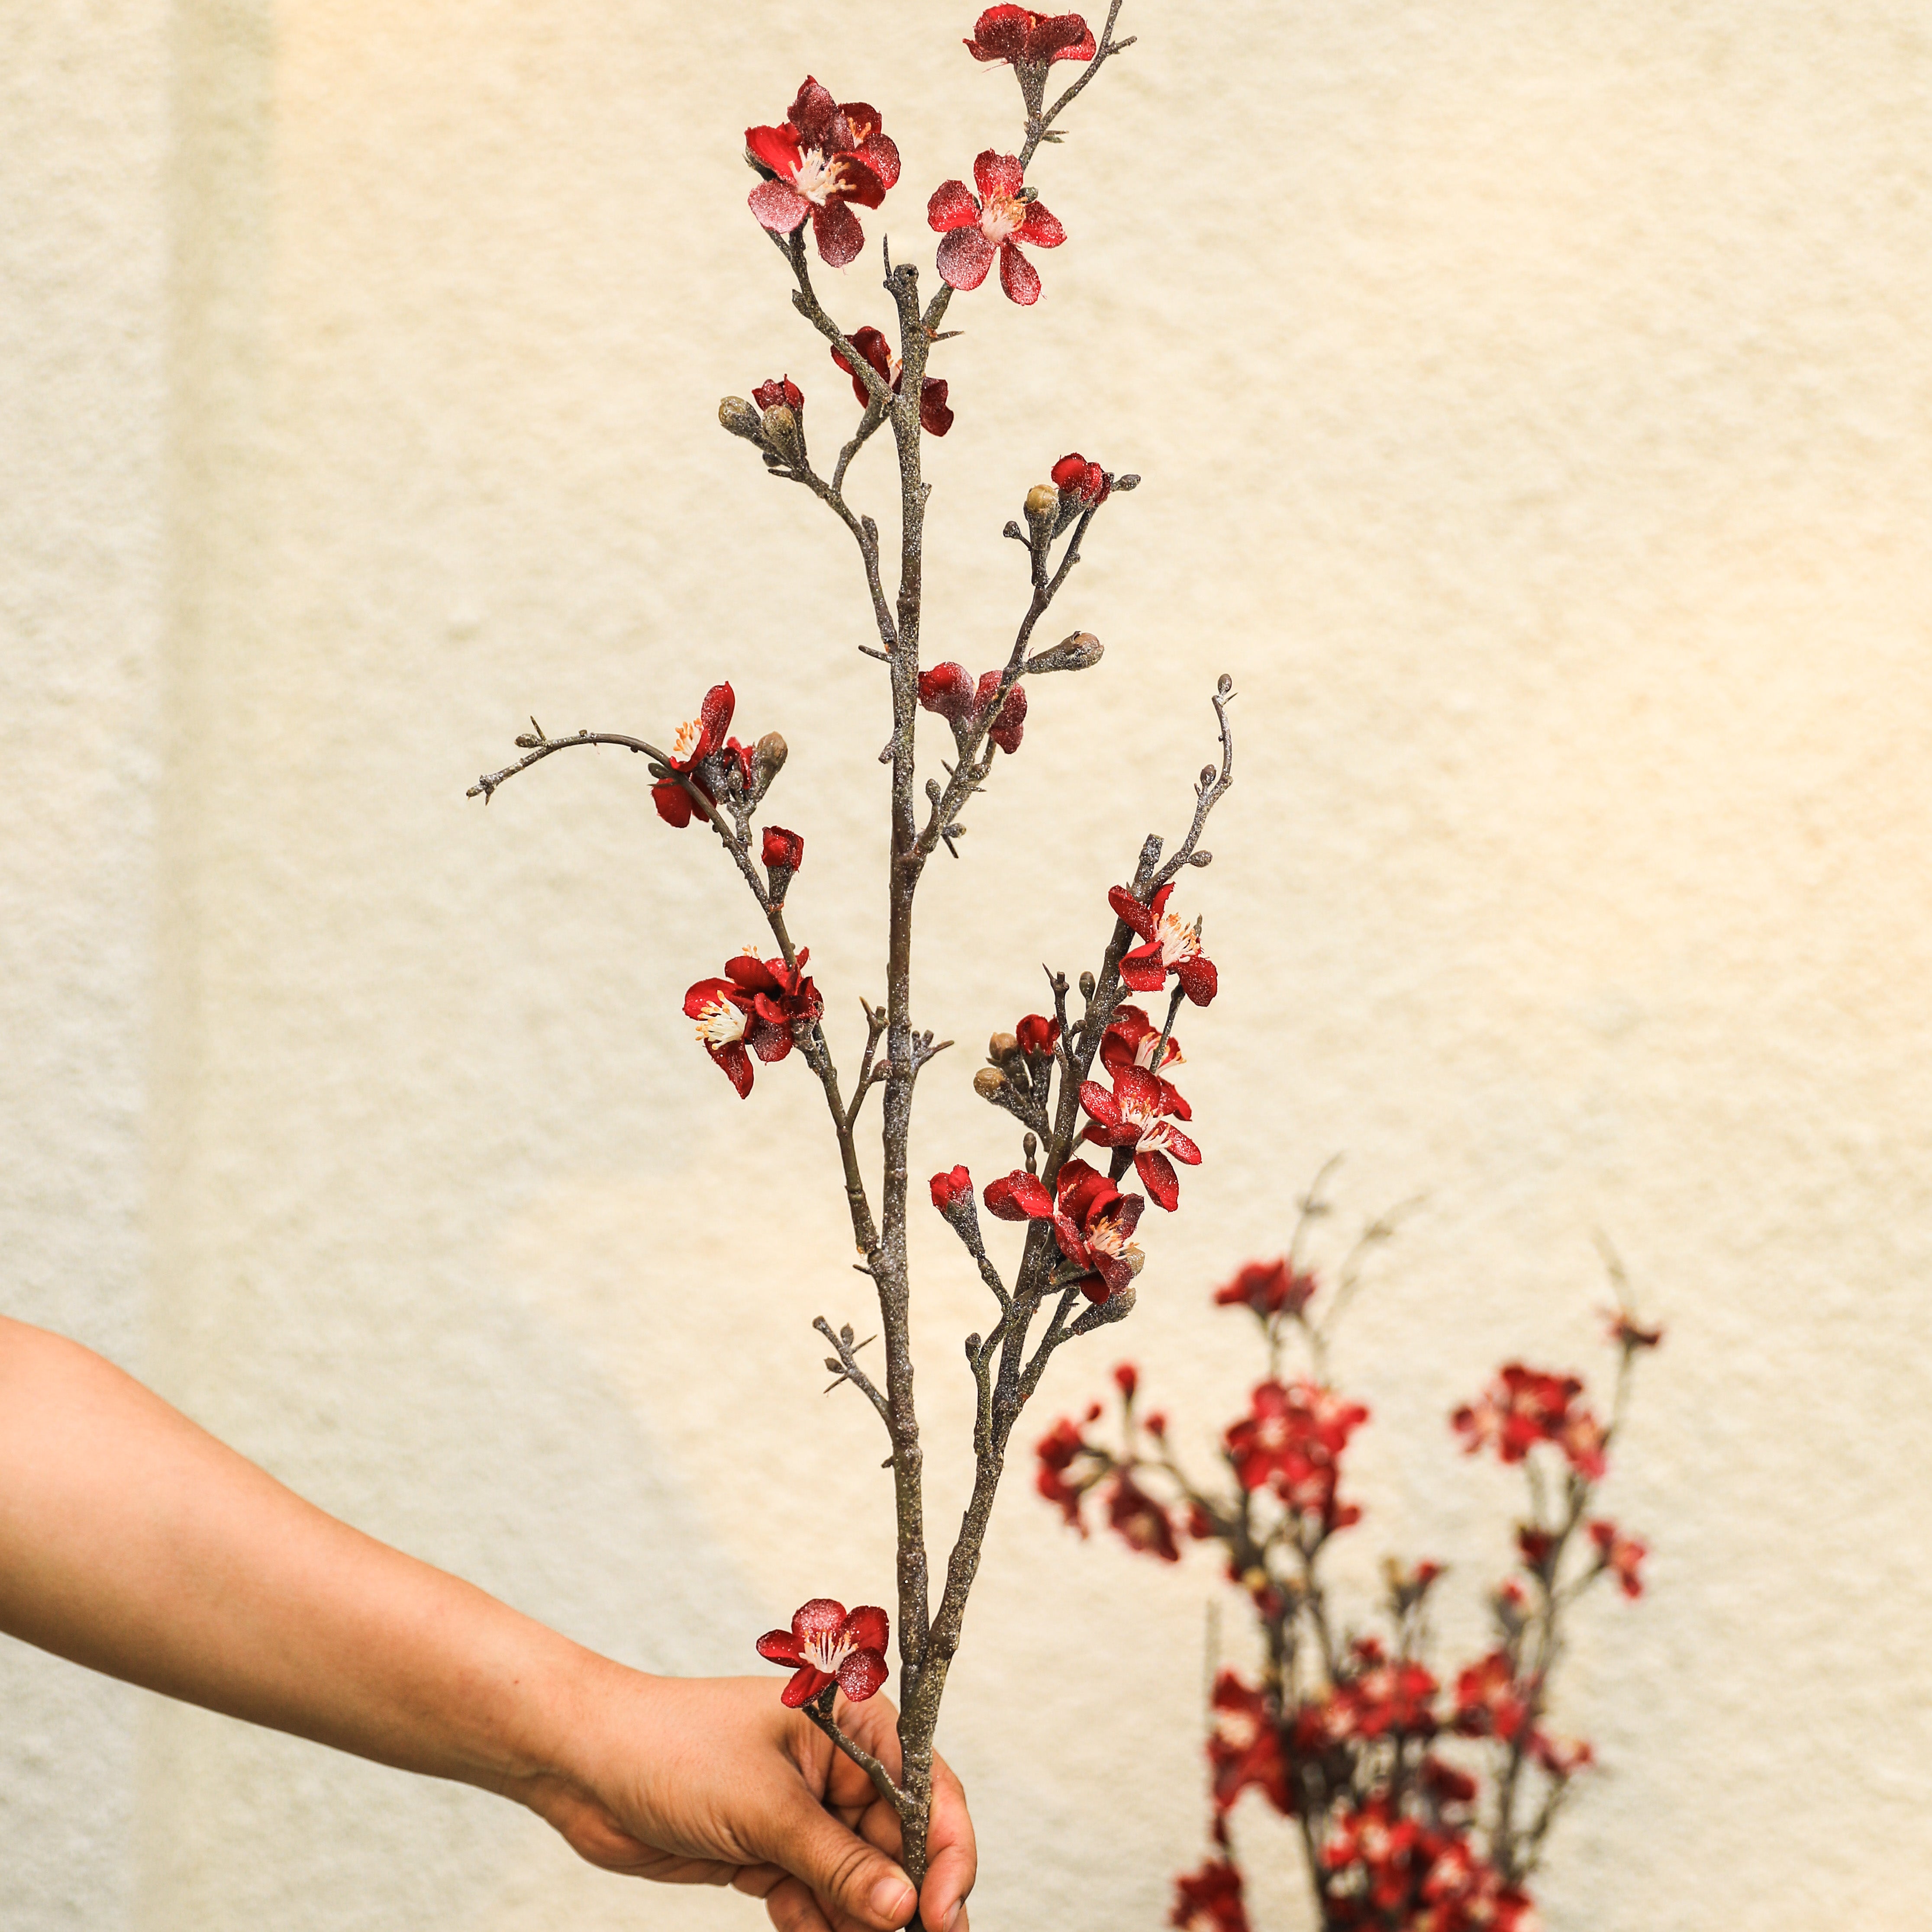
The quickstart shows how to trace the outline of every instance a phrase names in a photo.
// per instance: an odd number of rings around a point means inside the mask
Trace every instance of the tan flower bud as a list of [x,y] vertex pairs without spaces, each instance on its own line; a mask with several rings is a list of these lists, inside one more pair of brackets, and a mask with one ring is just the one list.
[[974,1084],[975,1090],[982,1099],[993,1100],[1006,1085],[1006,1076],[996,1067],[989,1066],[980,1070],[974,1076]]
[[1043,541],[1046,534],[1051,532],[1058,518],[1061,506],[1060,491],[1050,482],[1034,486],[1025,499],[1025,514],[1035,542]]
[[745,398],[728,395],[722,400],[718,407],[718,419],[722,427],[732,434],[760,443],[765,440],[761,413]]
[[1100,661],[1105,647],[1093,634],[1082,632],[1073,634],[1056,645],[1034,655],[1027,660],[1024,668],[1029,675],[1054,671],[1084,670]]
[[775,730],[765,734],[758,740],[753,753],[752,803],[754,806],[761,800],[787,760],[788,748],[784,738]]
[[1016,1036],[1010,1033],[994,1033],[989,1040],[988,1053],[988,1061],[996,1066],[1000,1065],[1018,1051],[1018,1042]]
[[785,404],[778,403],[763,412],[762,429],[764,440],[788,466],[800,470],[806,467],[806,454],[802,430],[795,412]]

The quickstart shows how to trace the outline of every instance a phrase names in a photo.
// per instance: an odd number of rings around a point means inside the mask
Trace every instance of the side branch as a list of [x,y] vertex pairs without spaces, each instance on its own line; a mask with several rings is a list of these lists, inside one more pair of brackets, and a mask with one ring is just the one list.
[[894,1780],[881,1762],[842,1730],[831,1713],[837,1687],[832,1685],[805,1706],[808,1716],[837,1748],[868,1774],[878,1792],[902,1820],[910,1816],[914,1808],[913,1798]]
[[885,1398],[855,1359],[857,1345],[853,1341],[854,1331],[848,1324],[836,1332],[822,1315],[814,1320],[813,1328],[824,1336],[835,1351],[836,1359],[828,1359],[826,1364],[839,1381],[849,1381],[869,1400],[890,1431],[890,1412]]
[[1112,33],[1121,10],[1124,0],[1112,0],[1105,26],[1099,39],[1095,55],[1081,75],[1047,111],[1030,114],[1026,125],[1026,139],[1019,159],[1022,172],[1042,141],[1056,142],[1061,137],[1049,131],[1061,113],[1088,86],[1107,59],[1136,43],[1134,36],[1116,41]]

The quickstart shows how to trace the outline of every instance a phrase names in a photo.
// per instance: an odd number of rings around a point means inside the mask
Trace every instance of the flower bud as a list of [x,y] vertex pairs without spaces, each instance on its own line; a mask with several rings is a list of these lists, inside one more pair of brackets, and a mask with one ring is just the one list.
[[1018,1048],[1030,1055],[1052,1053],[1058,1042],[1061,1030],[1058,1021],[1043,1015],[1028,1015],[1018,1022],[1014,1037]]
[[1025,499],[1025,514],[1033,545],[1036,548],[1048,540],[1056,525],[1061,509],[1060,492],[1050,482],[1034,486]]
[[975,1075],[973,1084],[976,1092],[982,1098],[989,1100],[994,1100],[1006,1084],[1005,1075],[997,1067],[989,1066],[980,1069]]
[[758,740],[753,752],[751,803],[754,806],[762,799],[786,762],[788,754],[787,742],[782,735],[775,731],[766,734]]
[[1019,1043],[1016,1036],[1012,1033],[998,1032],[992,1036],[988,1042],[988,1056],[989,1063],[996,1066],[999,1066],[1019,1051]]
[[1084,632],[1075,633],[1058,644],[1036,653],[1025,661],[1024,670],[1029,675],[1055,671],[1084,670],[1100,662],[1105,647],[1094,634]]
[[790,468],[802,470],[808,466],[803,431],[796,412],[784,404],[778,404],[763,411],[762,430],[764,440]]
[[782,906],[792,879],[802,862],[804,843],[802,836],[776,826],[766,826],[763,832],[762,857],[768,874],[770,894],[773,906]]
[[722,426],[733,434],[759,443],[765,440],[761,414],[745,398],[729,395],[722,400],[718,407],[718,419]]

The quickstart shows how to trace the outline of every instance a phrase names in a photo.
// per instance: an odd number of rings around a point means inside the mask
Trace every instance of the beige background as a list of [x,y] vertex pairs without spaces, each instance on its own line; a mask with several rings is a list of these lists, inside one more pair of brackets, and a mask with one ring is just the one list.
[[[1456,1458],[1442,1424],[1505,1352],[1597,1367],[1593,1230],[1606,1230],[1670,1326],[1610,1500],[1655,1548],[1653,1592],[1582,1619],[1563,1703],[1605,1774],[1562,1828],[1545,1892],[1555,1932],[1921,1924],[1931,1878],[1932,38],[1922,7],[1620,0],[1160,6],[1134,0],[1142,43],[1104,77],[1036,169],[1070,236],[1023,314],[988,288],[954,308],[956,426],[932,456],[930,653],[991,663],[1020,604],[1018,554],[997,537],[1026,488],[1066,448],[1148,478],[1108,510],[1064,607],[1107,640],[1104,665],[1037,690],[1025,746],[929,891],[922,1016],[963,1042],[1036,1004],[1040,961],[1087,963],[1106,931],[1105,891],[1151,826],[1173,831],[1234,673],[1240,781],[1212,838],[1220,857],[1186,888],[1226,990],[1187,1048],[1207,1162],[1166,1221],[1130,1330],[1057,1364],[1037,1421],[1072,1406],[1130,1347],[1198,1448],[1252,1366],[1209,1286],[1249,1253],[1278,1246],[1294,1189],[1345,1148],[1352,1215],[1426,1196],[1349,1324],[1341,1372],[1376,1406],[1350,1559],[1426,1548],[1456,1559],[1451,1635],[1502,1556],[1512,1491]],[[803,1595],[887,1588],[874,1427],[849,1397],[824,1400],[808,1322],[864,1316],[815,1100],[795,1066],[762,1072],[747,1106],[692,1046],[677,1004],[691,980],[755,935],[717,856],[652,818],[640,772],[613,756],[558,760],[484,812],[462,790],[529,712],[561,728],[664,731],[728,674],[752,730],[782,728],[794,747],[776,814],[806,833],[794,928],[812,946],[848,1052],[856,994],[877,991],[883,699],[846,539],[813,502],[775,487],[712,422],[715,399],[784,368],[802,380],[822,446],[853,409],[744,208],[736,130],[775,118],[806,70],[871,99],[902,145],[906,179],[868,232],[929,262],[922,198],[989,142],[1006,142],[1012,91],[958,48],[971,9],[856,0],[836,9],[665,0],[19,0],[0,10],[0,1305],[77,1334],[144,1376],[308,1495],[589,1641],[669,1670],[734,1669]],[[575,1867],[542,1828],[480,1796],[166,1706],[16,1647],[0,1649],[0,1907],[8,1932],[692,1928],[753,1922],[728,1898],[646,1895]],[[1023,1479],[992,1540],[942,1739],[976,1797],[981,1928],[1162,1923],[1168,1874],[1197,1855],[1204,1562],[1161,1572],[1066,1537]],[[921,1227],[923,1388],[942,1522],[960,1482],[967,1384],[957,1337],[984,1318],[938,1224]],[[971,1060],[932,1076],[916,1152],[986,1176],[1010,1160],[1000,1124],[965,1092]],[[1300,1923],[1289,1849],[1259,1820],[1246,1838],[1278,1928]],[[848,326],[884,319],[870,254],[824,281]]]

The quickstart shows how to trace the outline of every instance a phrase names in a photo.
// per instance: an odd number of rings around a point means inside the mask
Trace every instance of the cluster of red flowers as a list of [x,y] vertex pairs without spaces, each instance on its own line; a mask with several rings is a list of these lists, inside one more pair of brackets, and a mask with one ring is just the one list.
[[[1564,1789],[1594,1761],[1588,1744],[1556,1737],[1544,1723],[1558,1618],[1580,1590],[1605,1574],[1634,1597],[1645,1546],[1588,1511],[1610,1436],[1584,1405],[1581,1379],[1508,1366],[1482,1400],[1455,1412],[1454,1430],[1516,1464],[1544,1443],[1562,1452],[1566,1484],[1553,1516],[1533,1512],[1516,1534],[1522,1569],[1492,1593],[1498,1641],[1445,1682],[1424,1658],[1425,1602],[1443,1567],[1386,1565],[1390,1638],[1340,1630],[1328,1607],[1321,1564],[1326,1544],[1362,1514],[1336,1494],[1346,1450],[1369,1414],[1316,1373],[1268,1376],[1220,1440],[1225,1485],[1197,1485],[1174,1459],[1165,1417],[1138,1414],[1139,1373],[1122,1364],[1120,1442],[1100,1439],[1101,1405],[1058,1423],[1038,1444],[1037,1489],[1084,1536],[1088,1498],[1131,1548],[1173,1560],[1185,1536],[1219,1544],[1262,1630],[1268,1664],[1258,1682],[1223,1668],[1214,1684],[1208,1760],[1215,1851],[1201,1869],[1178,1880],[1170,1923],[1183,1932],[1246,1932],[1247,1920],[1229,1815],[1247,1791],[1305,1824],[1315,1856],[1310,1876],[1324,1927],[1397,1928],[1405,1932],[1528,1932],[1534,1918],[1525,1881]],[[1318,1280],[1295,1253],[1244,1268],[1214,1298],[1256,1315],[1274,1364],[1287,1331],[1300,1330],[1315,1363],[1324,1361],[1327,1336],[1310,1318]],[[1624,1316],[1611,1333],[1626,1358],[1661,1338]],[[1144,1031],[1128,1023],[1119,1050],[1154,1074]],[[1492,1754],[1489,1813],[1474,1764],[1455,1760]],[[1525,1814],[1533,1772],[1541,1796]]]
[[697,1037],[742,1098],[749,1095],[753,1082],[752,1055],[770,1064],[787,1058],[798,1037],[816,1024],[823,1011],[823,999],[803,969],[809,958],[808,949],[800,949],[794,966],[778,958],[761,961],[753,950],[725,963],[724,976],[700,980],[687,990],[683,1006],[686,1016],[696,1022]]

